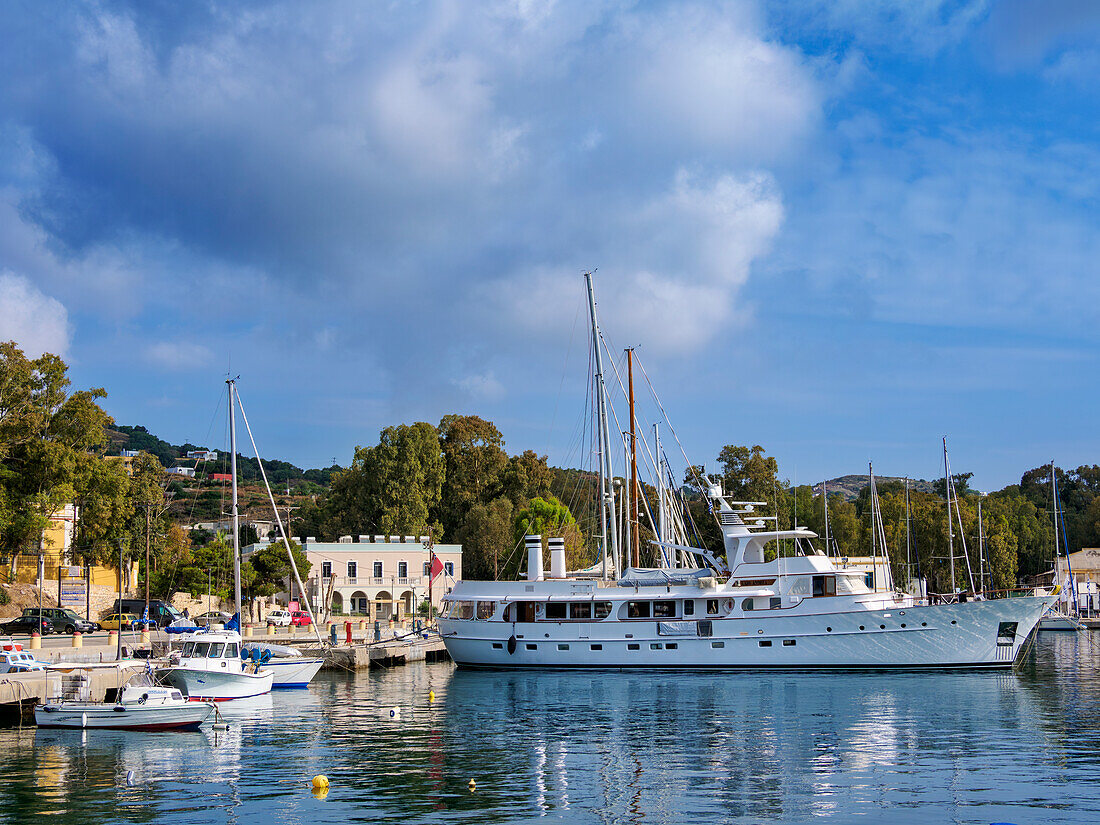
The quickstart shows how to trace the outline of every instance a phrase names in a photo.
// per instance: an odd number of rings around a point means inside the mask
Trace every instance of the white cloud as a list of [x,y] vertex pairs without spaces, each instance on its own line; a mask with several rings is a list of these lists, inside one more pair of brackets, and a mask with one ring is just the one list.
[[64,356],[69,348],[71,336],[67,310],[59,301],[42,293],[27,278],[9,271],[0,272],[0,341],[14,340],[29,358],[35,358],[47,352]]
[[491,370],[481,374],[471,374],[451,381],[456,387],[476,400],[483,401],[500,401],[505,395],[505,389],[501,382],[497,379]]
[[182,371],[197,369],[207,366],[212,360],[212,352],[205,346],[191,342],[183,341],[163,341],[149,345],[145,352],[146,359],[153,365],[167,370]]

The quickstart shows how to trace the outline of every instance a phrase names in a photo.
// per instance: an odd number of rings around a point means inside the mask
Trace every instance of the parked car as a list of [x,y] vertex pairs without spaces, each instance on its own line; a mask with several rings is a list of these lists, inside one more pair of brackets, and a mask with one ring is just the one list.
[[289,611],[281,609],[269,611],[265,618],[266,623],[281,627],[289,626],[292,622],[292,616]]
[[293,611],[291,614],[291,623],[296,626],[311,626],[312,621],[308,613],[304,611]]
[[122,629],[131,630],[136,629],[141,623],[139,617],[135,615],[126,613],[120,614],[116,613],[112,613],[101,620],[100,624],[103,630],[118,630]]
[[53,633],[52,623],[44,617],[22,615],[0,624],[0,633],[8,635],[38,633],[42,635]]
[[207,627],[213,624],[225,624],[232,619],[232,615],[222,611],[212,611],[198,615],[192,619],[198,627]]
[[89,633],[99,629],[98,623],[86,620],[69,608],[40,608],[33,607],[24,609],[22,617],[31,617],[40,615],[50,622],[53,631],[71,634],[76,632]]
[[[181,614],[162,600],[150,600],[148,618],[149,626],[154,629],[166,627],[174,621],[183,618]],[[111,613],[122,613],[131,614],[140,619],[145,613],[146,603],[144,599],[116,599],[111,609]]]

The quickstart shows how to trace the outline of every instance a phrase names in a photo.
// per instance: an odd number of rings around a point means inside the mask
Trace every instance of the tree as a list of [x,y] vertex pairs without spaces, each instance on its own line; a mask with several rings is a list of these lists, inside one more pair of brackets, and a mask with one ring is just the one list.
[[504,562],[512,553],[515,547],[513,535],[513,505],[510,499],[502,496],[487,504],[478,503],[471,507],[456,537],[463,547],[462,565],[464,578],[499,580]]
[[[566,562],[568,569],[576,569],[587,566],[594,561],[589,556],[583,537],[569,508],[551,494],[545,497],[534,497],[526,507],[518,511],[515,516],[513,535],[513,546],[518,548],[523,542],[524,536],[538,534],[543,537],[544,551],[550,537],[560,537],[565,539]],[[521,564],[525,564],[526,560],[517,560],[517,573]]]
[[723,472],[722,482],[725,493],[734,500],[770,502],[780,510],[784,502],[777,501],[777,496],[784,492],[790,484],[779,479],[777,459],[765,455],[763,446],[757,445],[750,448],[744,446],[728,445],[719,453],[718,460]]
[[[250,589],[253,598],[260,596],[271,596],[288,588],[287,582],[292,575],[292,570],[285,546],[280,540],[252,553],[247,560],[254,574]],[[311,564],[297,542],[290,541],[290,546],[300,578],[305,581],[311,568]]]
[[447,415],[440,422],[438,429],[439,441],[446,464],[440,507],[440,517],[444,535],[455,535],[463,523],[470,508],[476,504],[485,504],[499,494],[502,474],[508,463],[508,457],[503,448],[504,442],[502,435],[492,423],[477,416]]

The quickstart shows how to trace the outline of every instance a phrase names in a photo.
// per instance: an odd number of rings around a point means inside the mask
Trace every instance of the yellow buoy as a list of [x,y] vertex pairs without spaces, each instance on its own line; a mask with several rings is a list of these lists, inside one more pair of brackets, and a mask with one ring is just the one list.
[[324,790],[329,787],[329,781],[326,775],[315,775],[312,780],[312,786],[315,791]]
[[468,785],[470,792],[474,792],[476,789],[476,784],[474,779],[470,779]]
[[429,691],[429,693],[428,698],[429,702],[434,702],[435,698],[435,696],[434,691]]

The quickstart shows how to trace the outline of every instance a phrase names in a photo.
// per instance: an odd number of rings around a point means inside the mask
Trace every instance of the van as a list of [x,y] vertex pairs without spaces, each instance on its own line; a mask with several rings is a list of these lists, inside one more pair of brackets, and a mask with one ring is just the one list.
[[[162,600],[150,600],[148,617],[150,626],[162,628],[166,627],[178,619],[182,618],[181,614]],[[109,612],[115,614],[132,614],[140,618],[144,615],[146,603],[144,599],[116,599],[113,606]]]

